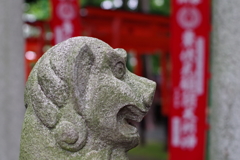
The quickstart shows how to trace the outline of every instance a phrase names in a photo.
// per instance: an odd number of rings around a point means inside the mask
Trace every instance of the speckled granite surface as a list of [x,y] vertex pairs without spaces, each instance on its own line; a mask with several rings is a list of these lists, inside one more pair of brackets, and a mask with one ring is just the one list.
[[133,124],[134,121],[140,122],[151,106],[156,85],[155,82],[137,76],[129,72],[126,68],[126,52],[122,49],[113,49],[107,44],[95,38],[83,37],[75,37],[67,40],[55,46],[45,53],[35,66],[30,75],[26,86],[25,95],[25,104],[27,109],[23,126],[21,141],[20,160],[31,160],[35,159],[42,160],[69,160],[77,159],[86,160],[123,160],[128,159],[126,153],[130,149],[136,146],[139,142],[139,135],[137,129]]

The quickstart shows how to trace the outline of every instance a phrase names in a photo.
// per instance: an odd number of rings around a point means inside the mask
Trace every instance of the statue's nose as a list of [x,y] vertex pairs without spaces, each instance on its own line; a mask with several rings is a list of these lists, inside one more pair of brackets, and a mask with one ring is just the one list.
[[142,77],[140,77],[136,75],[129,72],[128,74],[129,78],[127,81],[127,82],[133,90],[135,93],[138,99],[143,102],[144,106],[144,108],[145,106],[148,110],[150,106],[151,106],[155,92],[156,87],[156,83],[155,82]]
[[152,103],[154,96],[156,88],[156,82],[146,79],[145,80],[147,84],[145,90],[145,92],[143,94],[143,101],[145,106],[149,108],[152,104]]

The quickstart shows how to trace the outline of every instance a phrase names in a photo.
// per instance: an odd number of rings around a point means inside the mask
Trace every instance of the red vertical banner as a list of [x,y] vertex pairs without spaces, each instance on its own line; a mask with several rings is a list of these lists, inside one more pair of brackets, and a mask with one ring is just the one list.
[[72,37],[79,36],[80,34],[80,20],[79,9],[79,5],[77,0],[51,0],[52,6],[52,12],[51,27],[53,31],[53,45],[54,45],[63,41],[67,39]]
[[205,160],[206,136],[206,124],[207,96],[208,68],[209,46],[210,16],[210,0],[172,0],[172,12],[171,31],[172,37],[171,41],[172,71],[172,87],[173,85],[170,118],[170,133],[169,146],[170,160]]

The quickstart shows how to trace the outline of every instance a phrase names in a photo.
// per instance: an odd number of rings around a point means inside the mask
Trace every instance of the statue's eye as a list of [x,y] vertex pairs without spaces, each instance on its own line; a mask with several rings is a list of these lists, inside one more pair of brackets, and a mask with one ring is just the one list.
[[115,67],[114,65],[113,74],[114,74],[116,78],[120,79],[123,78],[123,77],[125,73],[126,72],[124,63],[120,62],[116,63]]

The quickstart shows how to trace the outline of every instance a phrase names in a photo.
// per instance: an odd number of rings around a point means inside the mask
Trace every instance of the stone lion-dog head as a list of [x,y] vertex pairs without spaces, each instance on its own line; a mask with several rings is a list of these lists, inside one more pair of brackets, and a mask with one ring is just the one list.
[[107,44],[95,38],[83,37],[75,37],[67,40],[53,47],[44,54],[34,67],[27,81],[25,93],[25,98],[26,112],[22,132],[20,152],[20,160],[70,160],[74,159],[89,160],[94,159],[98,160],[123,159],[127,159],[126,152],[130,149],[139,144],[139,135],[137,129],[132,122],[140,122],[147,112],[152,102],[156,84],[151,81],[133,74],[128,71],[126,67],[126,52],[122,49],[113,49]]

